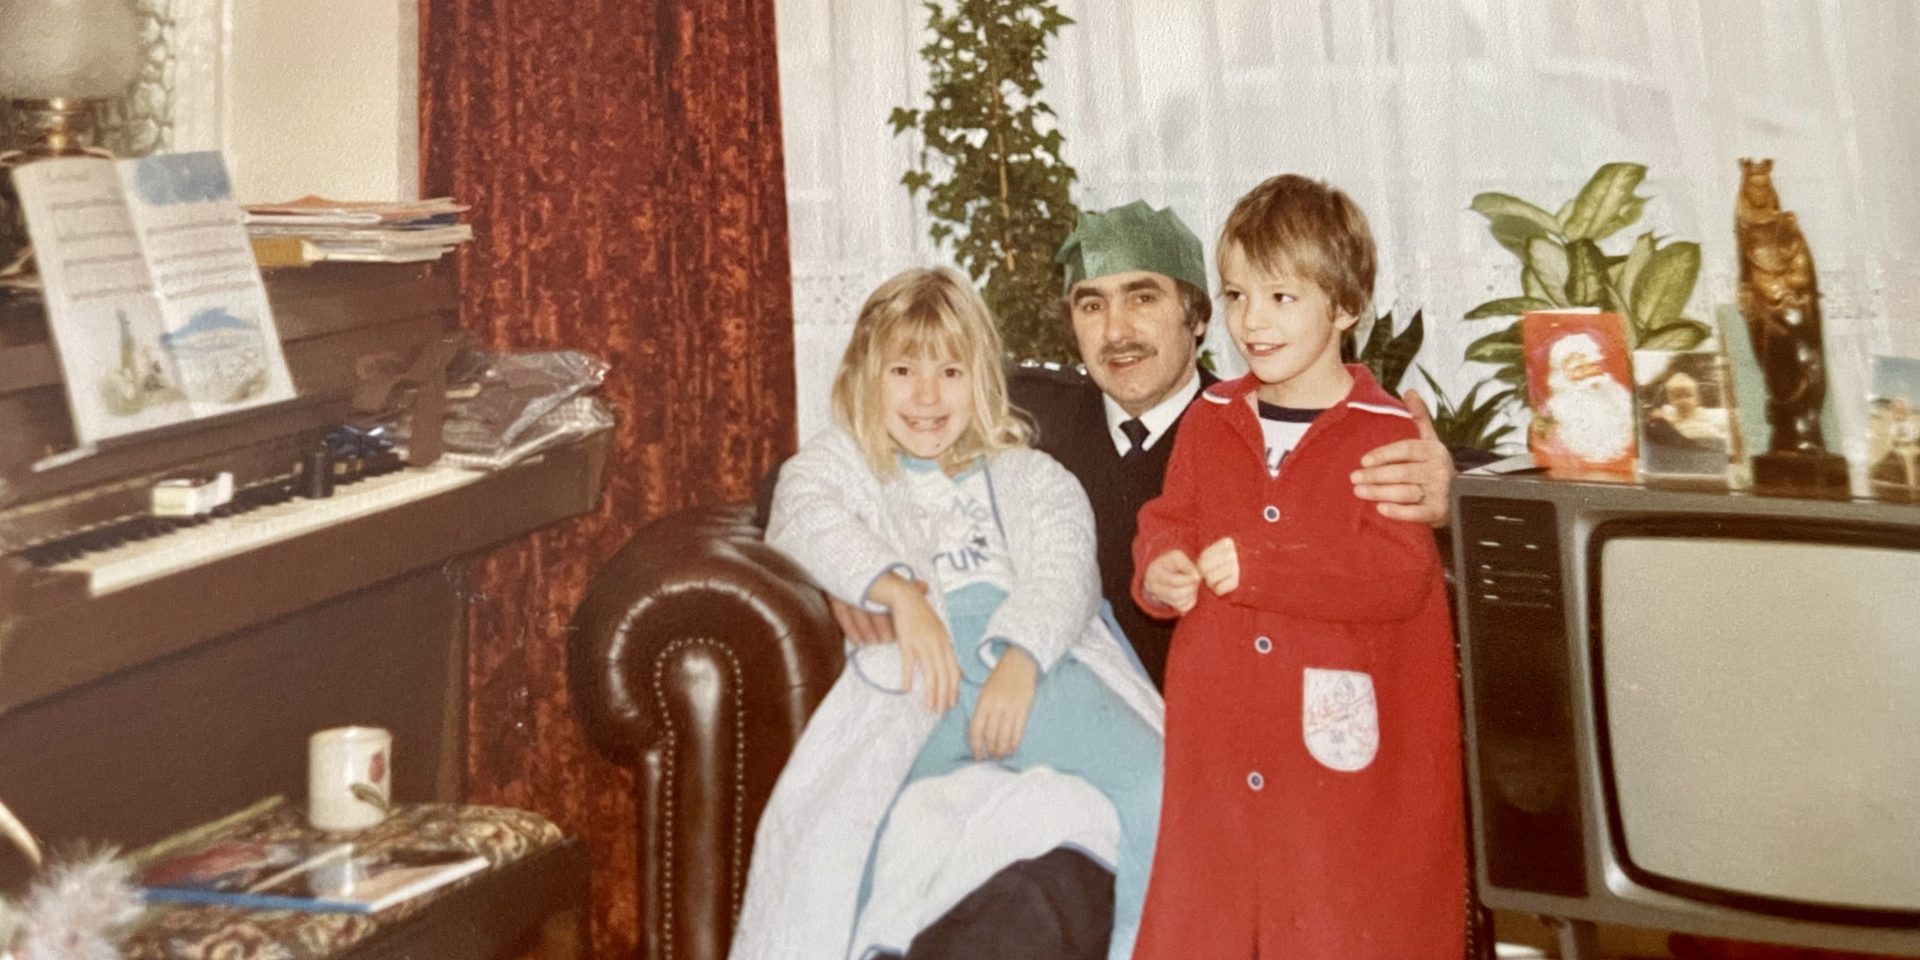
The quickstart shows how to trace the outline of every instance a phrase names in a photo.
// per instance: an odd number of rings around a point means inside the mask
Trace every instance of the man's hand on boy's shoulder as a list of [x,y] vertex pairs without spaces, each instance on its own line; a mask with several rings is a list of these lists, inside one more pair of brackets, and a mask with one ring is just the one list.
[[1449,520],[1451,480],[1454,474],[1453,459],[1447,447],[1439,441],[1425,402],[1416,391],[1409,390],[1402,395],[1418,431],[1418,437],[1389,443],[1362,456],[1361,467],[1350,476],[1358,498],[1375,502],[1380,514],[1389,518],[1445,527]]

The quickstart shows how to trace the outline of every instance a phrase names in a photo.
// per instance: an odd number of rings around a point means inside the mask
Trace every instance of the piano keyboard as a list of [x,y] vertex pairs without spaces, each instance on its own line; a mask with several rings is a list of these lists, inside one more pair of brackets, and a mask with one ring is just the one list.
[[293,538],[333,525],[457,488],[487,476],[484,472],[445,467],[429,467],[403,470],[362,479],[336,488],[333,496],[321,499],[288,499],[192,525],[184,525],[150,538],[130,541],[49,565],[53,570],[87,575],[90,593],[97,597],[199,565]]

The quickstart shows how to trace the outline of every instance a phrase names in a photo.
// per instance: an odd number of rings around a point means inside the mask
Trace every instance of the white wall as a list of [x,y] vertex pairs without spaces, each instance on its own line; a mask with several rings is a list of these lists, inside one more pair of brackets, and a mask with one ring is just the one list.
[[418,122],[417,0],[230,0],[224,107],[220,123],[237,199],[243,202],[279,201],[314,194],[340,199],[411,199],[418,196]]

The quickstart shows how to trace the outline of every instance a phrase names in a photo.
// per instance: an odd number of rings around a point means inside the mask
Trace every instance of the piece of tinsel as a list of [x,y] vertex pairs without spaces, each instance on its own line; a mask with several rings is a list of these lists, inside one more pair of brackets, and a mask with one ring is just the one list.
[[144,901],[132,881],[130,866],[115,859],[115,850],[103,850],[48,865],[7,919],[14,925],[10,943],[0,939],[0,957],[11,947],[13,960],[119,960],[122,956],[116,944],[118,933],[141,914]]

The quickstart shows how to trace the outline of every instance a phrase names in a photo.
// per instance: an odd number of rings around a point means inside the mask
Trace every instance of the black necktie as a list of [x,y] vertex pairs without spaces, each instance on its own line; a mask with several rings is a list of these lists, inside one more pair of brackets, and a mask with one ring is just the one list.
[[1124,433],[1130,442],[1130,448],[1122,457],[1123,462],[1129,463],[1139,460],[1145,453],[1144,443],[1150,431],[1145,424],[1138,419],[1128,419],[1119,425],[1120,430]]

